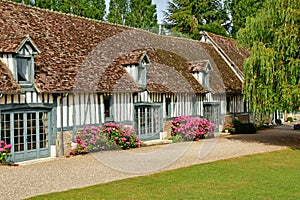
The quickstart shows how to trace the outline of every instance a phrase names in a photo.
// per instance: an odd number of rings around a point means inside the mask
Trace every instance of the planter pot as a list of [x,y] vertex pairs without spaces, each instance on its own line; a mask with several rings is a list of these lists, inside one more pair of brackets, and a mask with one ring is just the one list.
[[230,130],[225,130],[225,133],[228,133],[229,131]]
[[300,125],[294,125],[294,130],[300,130]]

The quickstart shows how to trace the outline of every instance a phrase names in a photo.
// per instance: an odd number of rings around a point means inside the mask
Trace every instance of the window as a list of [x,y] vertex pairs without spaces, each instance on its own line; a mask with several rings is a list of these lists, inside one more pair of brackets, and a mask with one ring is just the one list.
[[111,117],[111,97],[109,96],[105,96],[104,99],[104,109],[105,113],[104,116],[107,117]]
[[112,97],[110,96],[104,96],[104,118],[105,122],[112,122],[114,121],[113,116]]
[[209,90],[210,89],[209,78],[209,73],[204,73],[204,76],[203,85],[206,90]]
[[138,70],[137,78],[138,82],[137,80],[139,86],[143,88],[147,87],[146,86],[146,71],[145,67],[138,66],[137,68]]
[[226,99],[226,111],[227,113],[231,112],[231,107],[232,101],[231,96],[227,96]]
[[17,79],[19,83],[26,82],[30,82],[30,58],[22,57],[18,57],[17,60]]
[[166,111],[166,116],[169,117],[171,116],[171,98],[166,98],[166,109],[165,107]]
[[194,96],[192,98],[193,109],[192,113],[193,115],[197,115],[197,111],[198,107],[197,98],[198,97]]
[[35,88],[33,88],[34,68],[34,55],[36,55],[40,53],[40,52],[36,47],[28,36],[27,35],[20,45],[20,47],[16,50],[16,54],[14,54],[14,76],[22,88],[23,89],[25,89],[25,91],[31,91]]
[[244,112],[247,112],[248,111],[247,106],[247,102],[246,101],[242,102],[244,103]]

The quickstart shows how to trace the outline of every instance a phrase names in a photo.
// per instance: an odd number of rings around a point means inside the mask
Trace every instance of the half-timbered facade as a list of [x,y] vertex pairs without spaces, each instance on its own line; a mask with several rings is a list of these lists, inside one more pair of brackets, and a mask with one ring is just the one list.
[[218,57],[218,66],[222,71],[222,75],[223,81],[225,85],[225,92],[221,95],[211,93],[207,95],[209,102],[221,102],[221,110],[222,116],[226,116],[223,120],[226,124],[226,121],[231,121],[233,117],[239,117],[243,121],[249,121],[250,119],[249,107],[244,101],[242,93],[242,84],[244,80],[243,69],[243,63],[245,59],[249,56],[249,53],[243,49],[237,47],[236,40],[207,32],[202,32],[200,41],[211,45],[206,46],[207,52],[208,50],[213,57]]
[[[138,136],[144,140],[157,139],[163,128],[163,123],[180,115],[199,116],[207,118],[221,126],[223,118],[229,107],[240,109],[234,98],[236,93],[241,91],[241,82],[238,76],[217,52],[213,45],[193,40],[155,35],[145,31],[84,18],[40,9],[0,0],[0,76],[0,139],[13,145],[12,152],[14,161],[20,161],[65,154],[77,131],[87,126],[98,125],[112,121],[135,127]],[[233,95],[234,99],[229,99],[229,94]]]

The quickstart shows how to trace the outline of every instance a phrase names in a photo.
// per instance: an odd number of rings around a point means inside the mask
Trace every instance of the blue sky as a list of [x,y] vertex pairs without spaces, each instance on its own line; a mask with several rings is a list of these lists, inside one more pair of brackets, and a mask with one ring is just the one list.
[[[157,5],[158,22],[158,23],[162,23],[163,17],[162,11],[166,9],[167,4],[168,0],[152,0],[152,3]],[[105,0],[107,7],[107,13],[108,11],[109,0]]]

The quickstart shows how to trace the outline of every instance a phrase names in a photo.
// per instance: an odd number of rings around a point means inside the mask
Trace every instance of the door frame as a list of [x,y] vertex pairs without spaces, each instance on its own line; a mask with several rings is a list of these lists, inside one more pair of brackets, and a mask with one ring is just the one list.
[[[12,144],[11,152],[12,154],[12,160],[17,162],[20,161],[30,160],[40,158],[46,157],[50,157],[51,151],[52,127],[51,129],[51,110],[49,109],[41,108],[43,109],[34,108],[36,109],[31,109],[27,108],[29,109],[13,109],[0,110],[0,115],[5,114],[9,114],[10,125],[10,144]],[[15,152],[14,145],[15,145],[14,140],[14,132],[15,128],[14,121],[14,115],[18,113],[21,113],[23,116],[23,125],[24,131],[23,136],[24,146],[24,150],[19,152]],[[29,113],[35,113],[36,115],[36,125],[38,128],[36,127],[36,149],[32,150],[28,150],[27,147],[27,117]],[[39,113],[47,113],[47,122],[48,130],[47,139],[48,139],[46,148],[40,148],[40,143],[39,120]],[[1,128],[1,123],[0,125],[0,130]]]
[[[159,139],[160,138],[160,134],[162,127],[163,120],[162,109],[162,104],[158,103],[135,103],[134,106],[134,125],[136,132],[137,135],[140,139],[147,140]],[[150,121],[153,122],[151,123],[156,122],[155,126],[154,124],[148,129],[147,127],[146,130],[147,130],[146,133],[142,133],[140,129],[141,127],[140,122],[141,117],[139,111],[137,114],[137,108],[144,108],[148,110],[148,108],[151,109],[151,117]],[[157,119],[155,119],[153,109],[157,109]],[[155,130],[158,132],[154,132],[148,133],[148,130]],[[145,124],[145,126],[148,126],[148,122],[146,119]],[[147,119],[148,119],[146,115],[145,117]]]

